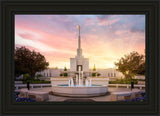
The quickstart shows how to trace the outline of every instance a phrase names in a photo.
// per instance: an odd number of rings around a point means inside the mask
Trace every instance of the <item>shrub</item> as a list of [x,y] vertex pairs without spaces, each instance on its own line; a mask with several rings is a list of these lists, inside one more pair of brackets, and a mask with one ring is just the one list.
[[60,76],[64,76],[63,75],[61,72]]
[[42,77],[44,76],[40,74],[37,74],[36,76],[37,78]]
[[97,76],[100,76],[102,74],[98,73]]
[[96,75],[96,73],[92,73],[92,77],[95,77]]
[[135,85],[136,84],[138,83],[138,79],[133,79],[127,78],[129,79],[123,78],[125,79],[118,79],[115,81],[111,81],[108,83],[113,84],[131,84],[132,80],[133,81]]
[[68,73],[64,73],[64,76],[68,76]]
[[26,74],[23,74],[23,79],[26,80],[30,78],[30,76],[27,72]]
[[47,81],[38,79],[35,79],[31,80],[23,80],[23,84],[26,84],[28,82],[31,84],[37,84],[46,83],[50,83],[50,81]]

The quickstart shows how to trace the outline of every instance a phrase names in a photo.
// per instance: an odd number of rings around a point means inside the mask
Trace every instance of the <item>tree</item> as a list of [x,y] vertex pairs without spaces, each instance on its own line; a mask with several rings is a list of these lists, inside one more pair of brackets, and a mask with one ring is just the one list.
[[96,71],[96,68],[94,63],[93,71]]
[[146,62],[142,63],[139,67],[137,71],[137,74],[144,75],[145,73],[145,63]]
[[[68,76],[68,73],[65,73],[62,75],[67,76]],[[64,71],[67,71],[67,68],[65,66]]]
[[137,74],[141,74],[139,73],[144,74],[145,72],[145,59],[144,55],[141,55],[134,51],[132,52],[128,55],[124,55],[124,57],[120,57],[122,58],[117,62],[115,62],[115,64],[117,68],[118,71],[122,72],[125,77],[127,78],[131,78]]
[[23,46],[23,47],[18,48],[18,46],[15,50],[15,57],[14,55],[15,63],[15,72],[16,76],[18,76],[22,74],[28,73],[31,79],[34,79],[36,71],[37,72],[38,72],[42,71],[47,68],[48,64],[49,65],[48,61],[47,63],[45,57],[38,52],[32,51],[27,48]]
[[67,71],[67,69],[68,68],[64,67],[64,71]]

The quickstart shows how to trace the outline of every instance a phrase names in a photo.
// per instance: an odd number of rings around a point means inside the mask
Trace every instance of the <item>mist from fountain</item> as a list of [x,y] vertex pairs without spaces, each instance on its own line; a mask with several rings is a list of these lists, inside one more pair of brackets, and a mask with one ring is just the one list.
[[91,78],[90,81],[89,86],[93,85],[92,84]]
[[73,78],[69,79],[69,80],[68,84],[69,82],[68,86],[72,86],[73,88],[74,85],[79,87],[84,86],[88,86],[86,87],[91,86],[92,86],[92,82],[90,78],[90,80],[86,79],[85,80],[85,84],[83,84],[83,71],[80,71],[82,69],[79,68],[79,74],[77,75],[76,73],[76,83],[74,84]]
[[68,86],[71,86],[70,79],[68,81]]
[[[83,71],[81,71],[81,67],[79,67],[79,74],[76,74],[76,83],[75,85],[73,79],[74,78],[69,79],[69,81],[68,84],[69,82],[68,86],[72,86],[73,88],[74,85],[77,86],[84,86],[83,83]],[[86,79],[85,82],[85,86],[91,86],[92,85],[91,80],[90,78],[90,80]]]
[[87,78],[85,81],[85,86],[89,86],[89,83]]
[[73,88],[74,84],[73,78],[71,78],[70,80],[69,78],[68,85],[68,86],[72,86]]
[[71,86],[74,86],[73,78],[71,78]]

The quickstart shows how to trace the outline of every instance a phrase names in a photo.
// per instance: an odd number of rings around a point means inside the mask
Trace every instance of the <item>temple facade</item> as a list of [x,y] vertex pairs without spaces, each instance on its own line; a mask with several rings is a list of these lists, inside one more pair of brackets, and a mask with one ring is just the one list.
[[36,73],[39,74],[40,74],[44,76],[45,77],[58,77],[63,74],[65,73],[69,74],[66,76],[71,77],[76,77],[76,75],[80,72],[78,71],[83,71],[83,77],[91,77],[93,72],[94,73],[98,74],[99,73],[101,77],[107,77],[116,79],[117,78],[121,78],[123,77],[122,73],[119,72],[112,68],[104,69],[97,69],[94,71],[91,69],[89,69],[89,60],[88,58],[84,58],[83,54],[82,53],[81,42],[80,29],[80,25],[79,27],[78,44],[77,53],[75,57],[74,58],[70,58],[70,69],[66,69],[68,70],[66,71],[63,69],[47,69],[43,71]]
[[78,42],[77,55],[76,54],[75,58],[70,58],[70,71],[78,71],[80,67],[81,72],[82,71],[87,72],[89,71],[89,59],[88,58],[84,58],[84,56],[82,54],[81,42],[80,29],[80,25],[79,27],[79,31]]

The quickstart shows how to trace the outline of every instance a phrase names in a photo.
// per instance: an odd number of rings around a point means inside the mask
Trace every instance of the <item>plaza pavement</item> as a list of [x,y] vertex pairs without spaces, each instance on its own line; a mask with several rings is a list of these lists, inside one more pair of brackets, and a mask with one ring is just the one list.
[[[114,92],[118,92],[131,91],[131,89],[125,88],[121,88],[109,87],[108,90],[109,91],[106,95],[95,97],[80,98],[68,97],[61,96],[55,95],[53,95],[49,94],[49,100],[47,101],[57,101],[55,102],[59,101],[57,102],[70,101],[100,101],[98,102],[110,101],[111,93]],[[52,87],[46,87],[44,88],[36,88],[30,89],[33,91],[49,92],[53,91],[52,90]]]

